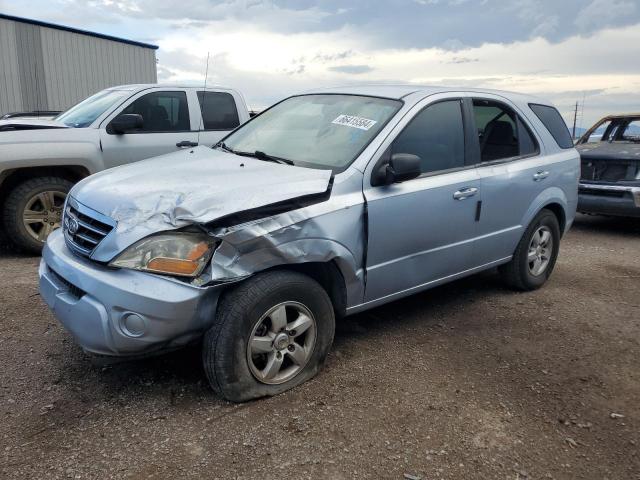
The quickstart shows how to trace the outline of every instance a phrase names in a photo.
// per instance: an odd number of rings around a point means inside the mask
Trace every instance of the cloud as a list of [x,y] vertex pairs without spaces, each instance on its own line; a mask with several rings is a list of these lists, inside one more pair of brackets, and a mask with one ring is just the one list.
[[329,70],[334,72],[352,74],[362,74],[372,72],[373,68],[367,65],[343,65],[337,66],[329,67]]
[[162,82],[203,83],[206,57],[210,54],[209,82],[228,85],[242,90],[253,107],[265,106],[288,95],[315,87],[355,83],[421,83],[500,88],[538,94],[556,101],[566,116],[585,90],[587,119],[607,109],[640,110],[640,76],[635,59],[640,58],[640,7],[635,0],[474,0],[219,0],[181,0],[178,6],[174,0],[33,0],[26,2],[0,0],[3,12],[27,17],[36,12],[39,19],[158,44],[158,76]]
[[576,17],[574,23],[581,31],[587,31],[604,27],[615,23],[629,17],[634,18],[639,12],[637,5],[631,1],[627,0],[594,0],[579,12]]

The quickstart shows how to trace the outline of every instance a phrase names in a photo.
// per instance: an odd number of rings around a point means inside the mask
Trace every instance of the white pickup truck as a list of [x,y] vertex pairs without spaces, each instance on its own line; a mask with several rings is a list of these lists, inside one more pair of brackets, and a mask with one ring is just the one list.
[[201,144],[211,146],[232,130],[249,119],[249,112],[241,93],[230,89],[153,85],[126,85],[102,90],[51,120],[41,120],[13,118],[0,121],[0,209],[5,236],[20,249],[36,253],[40,251],[49,233],[60,225],[63,206],[67,193],[75,182],[95,172]]

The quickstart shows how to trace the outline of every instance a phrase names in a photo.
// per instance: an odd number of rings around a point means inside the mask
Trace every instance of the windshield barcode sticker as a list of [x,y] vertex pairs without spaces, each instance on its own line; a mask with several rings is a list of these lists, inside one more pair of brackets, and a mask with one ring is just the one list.
[[332,121],[333,124],[342,125],[360,129],[363,130],[368,130],[377,123],[377,121],[361,117],[349,115],[342,114]]

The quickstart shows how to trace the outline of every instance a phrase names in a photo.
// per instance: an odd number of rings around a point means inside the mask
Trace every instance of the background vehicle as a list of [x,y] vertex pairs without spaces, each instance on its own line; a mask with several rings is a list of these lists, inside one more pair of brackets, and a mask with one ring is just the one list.
[[577,201],[579,158],[560,113],[543,101],[517,94],[435,88],[372,86],[323,90],[279,102],[226,137],[213,150],[199,147],[93,175],[75,186],[68,199],[63,228],[48,238],[40,268],[40,295],[85,350],[103,355],[130,356],[175,348],[203,337],[203,362],[213,390],[236,402],[279,393],[312,378],[319,370],[333,341],[335,318],[362,311],[489,268],[499,267],[507,284],[523,291],[541,287],[553,271],[562,234],[572,225]]
[[6,237],[20,248],[32,252],[39,252],[49,233],[60,225],[63,204],[68,191],[75,182],[98,171],[201,144],[210,146],[250,117],[243,96],[235,90],[221,88],[204,88],[151,85],[127,85],[103,90],[50,120],[27,119],[14,117],[0,121],[0,213]]
[[583,213],[640,217],[640,114],[630,114],[628,115],[613,115],[603,118],[586,132],[578,141],[576,147],[580,154],[582,170],[579,191],[578,211]]

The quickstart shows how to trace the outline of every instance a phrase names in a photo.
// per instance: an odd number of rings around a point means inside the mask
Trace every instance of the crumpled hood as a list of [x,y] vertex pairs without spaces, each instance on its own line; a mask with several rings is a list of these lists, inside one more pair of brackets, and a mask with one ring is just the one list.
[[326,192],[331,178],[331,171],[305,168],[279,164],[235,155],[206,147],[198,147],[191,150],[182,151],[107,170],[91,176],[76,185],[70,195],[84,205],[117,221],[116,232],[138,239],[152,231],[170,230],[194,223],[207,223],[232,214],[304,196]]
[[27,130],[53,129],[58,128],[71,128],[60,122],[54,120],[14,118],[4,120],[0,120],[0,132],[6,131]]

